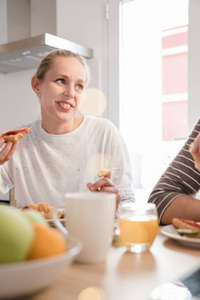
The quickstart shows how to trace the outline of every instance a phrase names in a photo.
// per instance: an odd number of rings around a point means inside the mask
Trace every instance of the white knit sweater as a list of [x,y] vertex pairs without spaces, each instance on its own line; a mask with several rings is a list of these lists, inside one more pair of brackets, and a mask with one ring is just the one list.
[[119,190],[123,200],[134,201],[134,197],[131,187],[132,180],[130,163],[127,149],[116,127],[108,120],[89,116],[85,116],[80,126],[72,132],[60,135],[52,135],[43,130],[41,126],[41,121],[36,121],[32,123],[23,125],[23,127],[32,127],[31,131],[19,141],[18,147],[12,158],[1,167],[0,186],[0,194],[5,194],[10,188],[15,187],[15,197],[18,207],[23,207],[33,202],[47,202],[52,205],[60,205],[66,192],[75,192],[88,191],[87,185],[88,181],[93,183],[100,179],[96,175],[102,169],[111,168],[111,180],[115,183]]

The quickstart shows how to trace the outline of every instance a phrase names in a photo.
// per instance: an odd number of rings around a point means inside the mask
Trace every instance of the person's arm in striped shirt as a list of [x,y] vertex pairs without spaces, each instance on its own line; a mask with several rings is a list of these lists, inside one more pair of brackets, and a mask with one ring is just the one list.
[[199,120],[187,141],[184,146],[166,170],[163,174],[151,193],[148,202],[152,202],[156,204],[158,211],[160,224],[170,224],[173,217],[189,219],[196,221],[200,221],[200,201],[195,198],[196,194],[200,189],[200,172],[195,168],[194,161],[188,149],[189,145],[195,140],[200,131],[200,120]]

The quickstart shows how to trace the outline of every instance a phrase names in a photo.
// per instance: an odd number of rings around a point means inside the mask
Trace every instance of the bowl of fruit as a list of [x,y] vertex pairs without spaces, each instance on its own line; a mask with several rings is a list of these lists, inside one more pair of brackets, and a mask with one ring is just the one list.
[[0,205],[0,299],[5,299],[14,298],[27,295],[41,290],[52,284],[61,273],[72,264],[73,261],[82,248],[81,242],[74,237],[69,235],[66,238],[58,229],[50,227],[48,223],[38,212],[30,210],[20,210],[16,208],[4,205]]

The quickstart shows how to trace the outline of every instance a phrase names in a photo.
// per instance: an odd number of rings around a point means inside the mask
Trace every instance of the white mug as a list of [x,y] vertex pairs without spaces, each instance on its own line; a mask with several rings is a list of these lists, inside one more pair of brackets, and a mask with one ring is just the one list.
[[56,213],[53,214],[54,223],[62,232],[66,234],[68,233],[78,238],[82,242],[83,248],[76,258],[76,261],[86,263],[95,263],[105,261],[110,246],[112,242],[116,207],[116,194],[100,192],[82,192],[78,193],[65,193],[64,199],[66,222],[66,230],[57,218]]

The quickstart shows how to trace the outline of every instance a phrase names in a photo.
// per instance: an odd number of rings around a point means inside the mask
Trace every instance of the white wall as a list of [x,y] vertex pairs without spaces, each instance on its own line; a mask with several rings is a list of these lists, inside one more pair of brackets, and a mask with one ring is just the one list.
[[1,89],[0,103],[1,107],[0,112],[0,131],[7,130],[13,128],[14,126],[23,124],[33,120],[37,119],[39,115],[39,103],[38,99],[35,94],[32,90],[30,83],[31,78],[35,70],[30,70],[26,71],[22,71],[14,73],[10,73],[6,75],[0,75],[0,91]]

